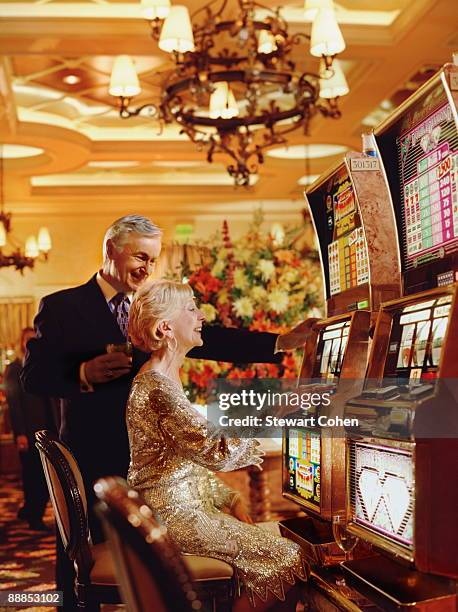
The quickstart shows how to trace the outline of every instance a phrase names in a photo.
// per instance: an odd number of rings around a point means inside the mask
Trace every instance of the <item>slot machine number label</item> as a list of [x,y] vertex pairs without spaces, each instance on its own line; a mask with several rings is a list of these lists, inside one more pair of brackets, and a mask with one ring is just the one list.
[[450,171],[451,167],[451,158],[449,155],[447,158],[441,161],[438,167],[438,178],[440,179]]

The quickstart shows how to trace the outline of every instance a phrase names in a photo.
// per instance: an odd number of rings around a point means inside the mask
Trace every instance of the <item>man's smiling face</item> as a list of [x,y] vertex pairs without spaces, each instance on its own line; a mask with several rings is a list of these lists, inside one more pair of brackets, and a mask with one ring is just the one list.
[[161,236],[151,237],[132,232],[128,234],[127,239],[118,250],[110,239],[107,244],[107,253],[110,260],[110,275],[117,285],[118,291],[131,292],[136,292],[148,278],[152,272],[156,261],[159,256],[161,249]]

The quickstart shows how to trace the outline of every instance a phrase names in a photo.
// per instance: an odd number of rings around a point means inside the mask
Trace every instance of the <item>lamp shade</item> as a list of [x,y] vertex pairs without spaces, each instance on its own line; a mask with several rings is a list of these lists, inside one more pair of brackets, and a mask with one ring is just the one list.
[[234,95],[231,89],[229,87],[228,89],[227,102],[225,111],[222,117],[228,119],[238,116],[239,112],[238,106]]
[[187,7],[180,5],[175,5],[170,8],[169,14],[164,22],[158,44],[160,49],[169,53],[174,52],[184,53],[194,51],[194,40],[191,21]]
[[222,118],[225,119],[230,119],[238,115],[239,111],[235,97],[227,82],[218,82],[214,84],[215,89],[210,97],[209,108],[209,114],[212,119]]
[[214,90],[211,94],[209,104],[209,114],[212,119],[216,119],[222,116],[223,110],[226,104],[227,94],[227,83],[225,82],[214,83]]
[[165,19],[168,15],[170,11],[170,0],[141,0],[141,5],[143,17],[148,20],[161,19]]
[[258,47],[257,49],[258,53],[267,54],[273,53],[278,48],[276,43],[275,38],[270,31],[266,30],[260,30],[258,41]]
[[6,232],[5,227],[2,221],[0,221],[0,248],[6,246]]
[[310,53],[314,56],[318,57],[325,56],[333,56],[341,52],[345,49],[345,43],[343,37],[336,19],[334,10],[327,8],[320,8],[312,25],[311,34]]
[[333,4],[333,0],[305,0],[304,9],[304,20],[312,22],[315,18],[318,12],[322,8],[328,8],[332,9],[334,8]]
[[132,59],[127,55],[121,55],[116,57],[113,65],[110,82],[109,93],[113,96],[130,98],[139,94],[141,90],[137,74]]
[[52,243],[50,233],[46,227],[40,227],[38,235],[38,249],[43,252],[46,253],[50,251],[52,247]]
[[29,236],[26,241],[25,246],[25,256],[29,258],[34,258],[38,257],[39,253],[38,245],[35,236]]
[[349,93],[349,88],[339,60],[334,59],[330,68],[326,68],[324,60],[322,60],[320,71],[320,97],[330,99],[343,96]]

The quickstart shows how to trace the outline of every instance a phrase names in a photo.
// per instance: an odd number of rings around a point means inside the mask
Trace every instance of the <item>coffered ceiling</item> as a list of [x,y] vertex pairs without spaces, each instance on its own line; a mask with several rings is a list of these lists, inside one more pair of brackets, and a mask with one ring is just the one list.
[[[234,188],[224,168],[224,157],[208,165],[204,155],[174,126],[161,127],[147,116],[122,121],[107,90],[113,57],[121,52],[134,56],[143,92],[134,102],[158,101],[162,83],[173,65],[149,35],[148,24],[141,18],[138,0],[118,2],[114,0],[16,2],[0,0],[0,126],[2,143],[39,147],[32,156],[18,156],[5,162],[7,207],[21,213],[91,212],[96,208],[111,213],[139,203],[149,208],[188,218],[207,211],[224,212],[249,209],[252,202],[265,201],[268,207],[301,208],[304,177],[320,174],[337,158],[322,148],[325,156],[291,159],[268,156],[251,188]],[[343,115],[340,120],[316,118],[307,137],[297,131],[289,136],[290,145],[330,144],[359,149],[361,131],[376,124],[458,50],[458,8],[454,0],[337,0],[337,15],[347,46],[341,57],[351,92],[339,102]],[[310,23],[304,20],[302,3],[285,1],[284,15],[294,31],[310,31]],[[316,72],[315,60],[297,55],[294,60]],[[192,12],[204,3],[194,0],[185,2]]]

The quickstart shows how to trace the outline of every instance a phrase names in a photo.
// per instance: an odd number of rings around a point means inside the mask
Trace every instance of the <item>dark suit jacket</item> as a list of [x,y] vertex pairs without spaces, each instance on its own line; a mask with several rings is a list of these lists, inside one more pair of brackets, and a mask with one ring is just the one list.
[[[62,398],[62,413],[61,436],[70,446],[75,454],[86,482],[90,482],[103,475],[115,474],[126,477],[129,461],[129,452],[125,419],[125,410],[132,379],[149,356],[134,349],[132,373],[104,384],[95,385],[95,392],[82,393],[79,382],[79,369],[81,363],[106,352],[107,343],[121,343],[125,340],[94,277],[84,285],[52,294],[42,300],[35,321],[37,337],[29,341],[22,379],[25,389],[32,393]],[[204,346],[192,351],[189,356],[245,363],[277,361],[282,357],[273,355],[276,338],[274,334],[248,332],[241,330],[212,327],[203,327]]]

